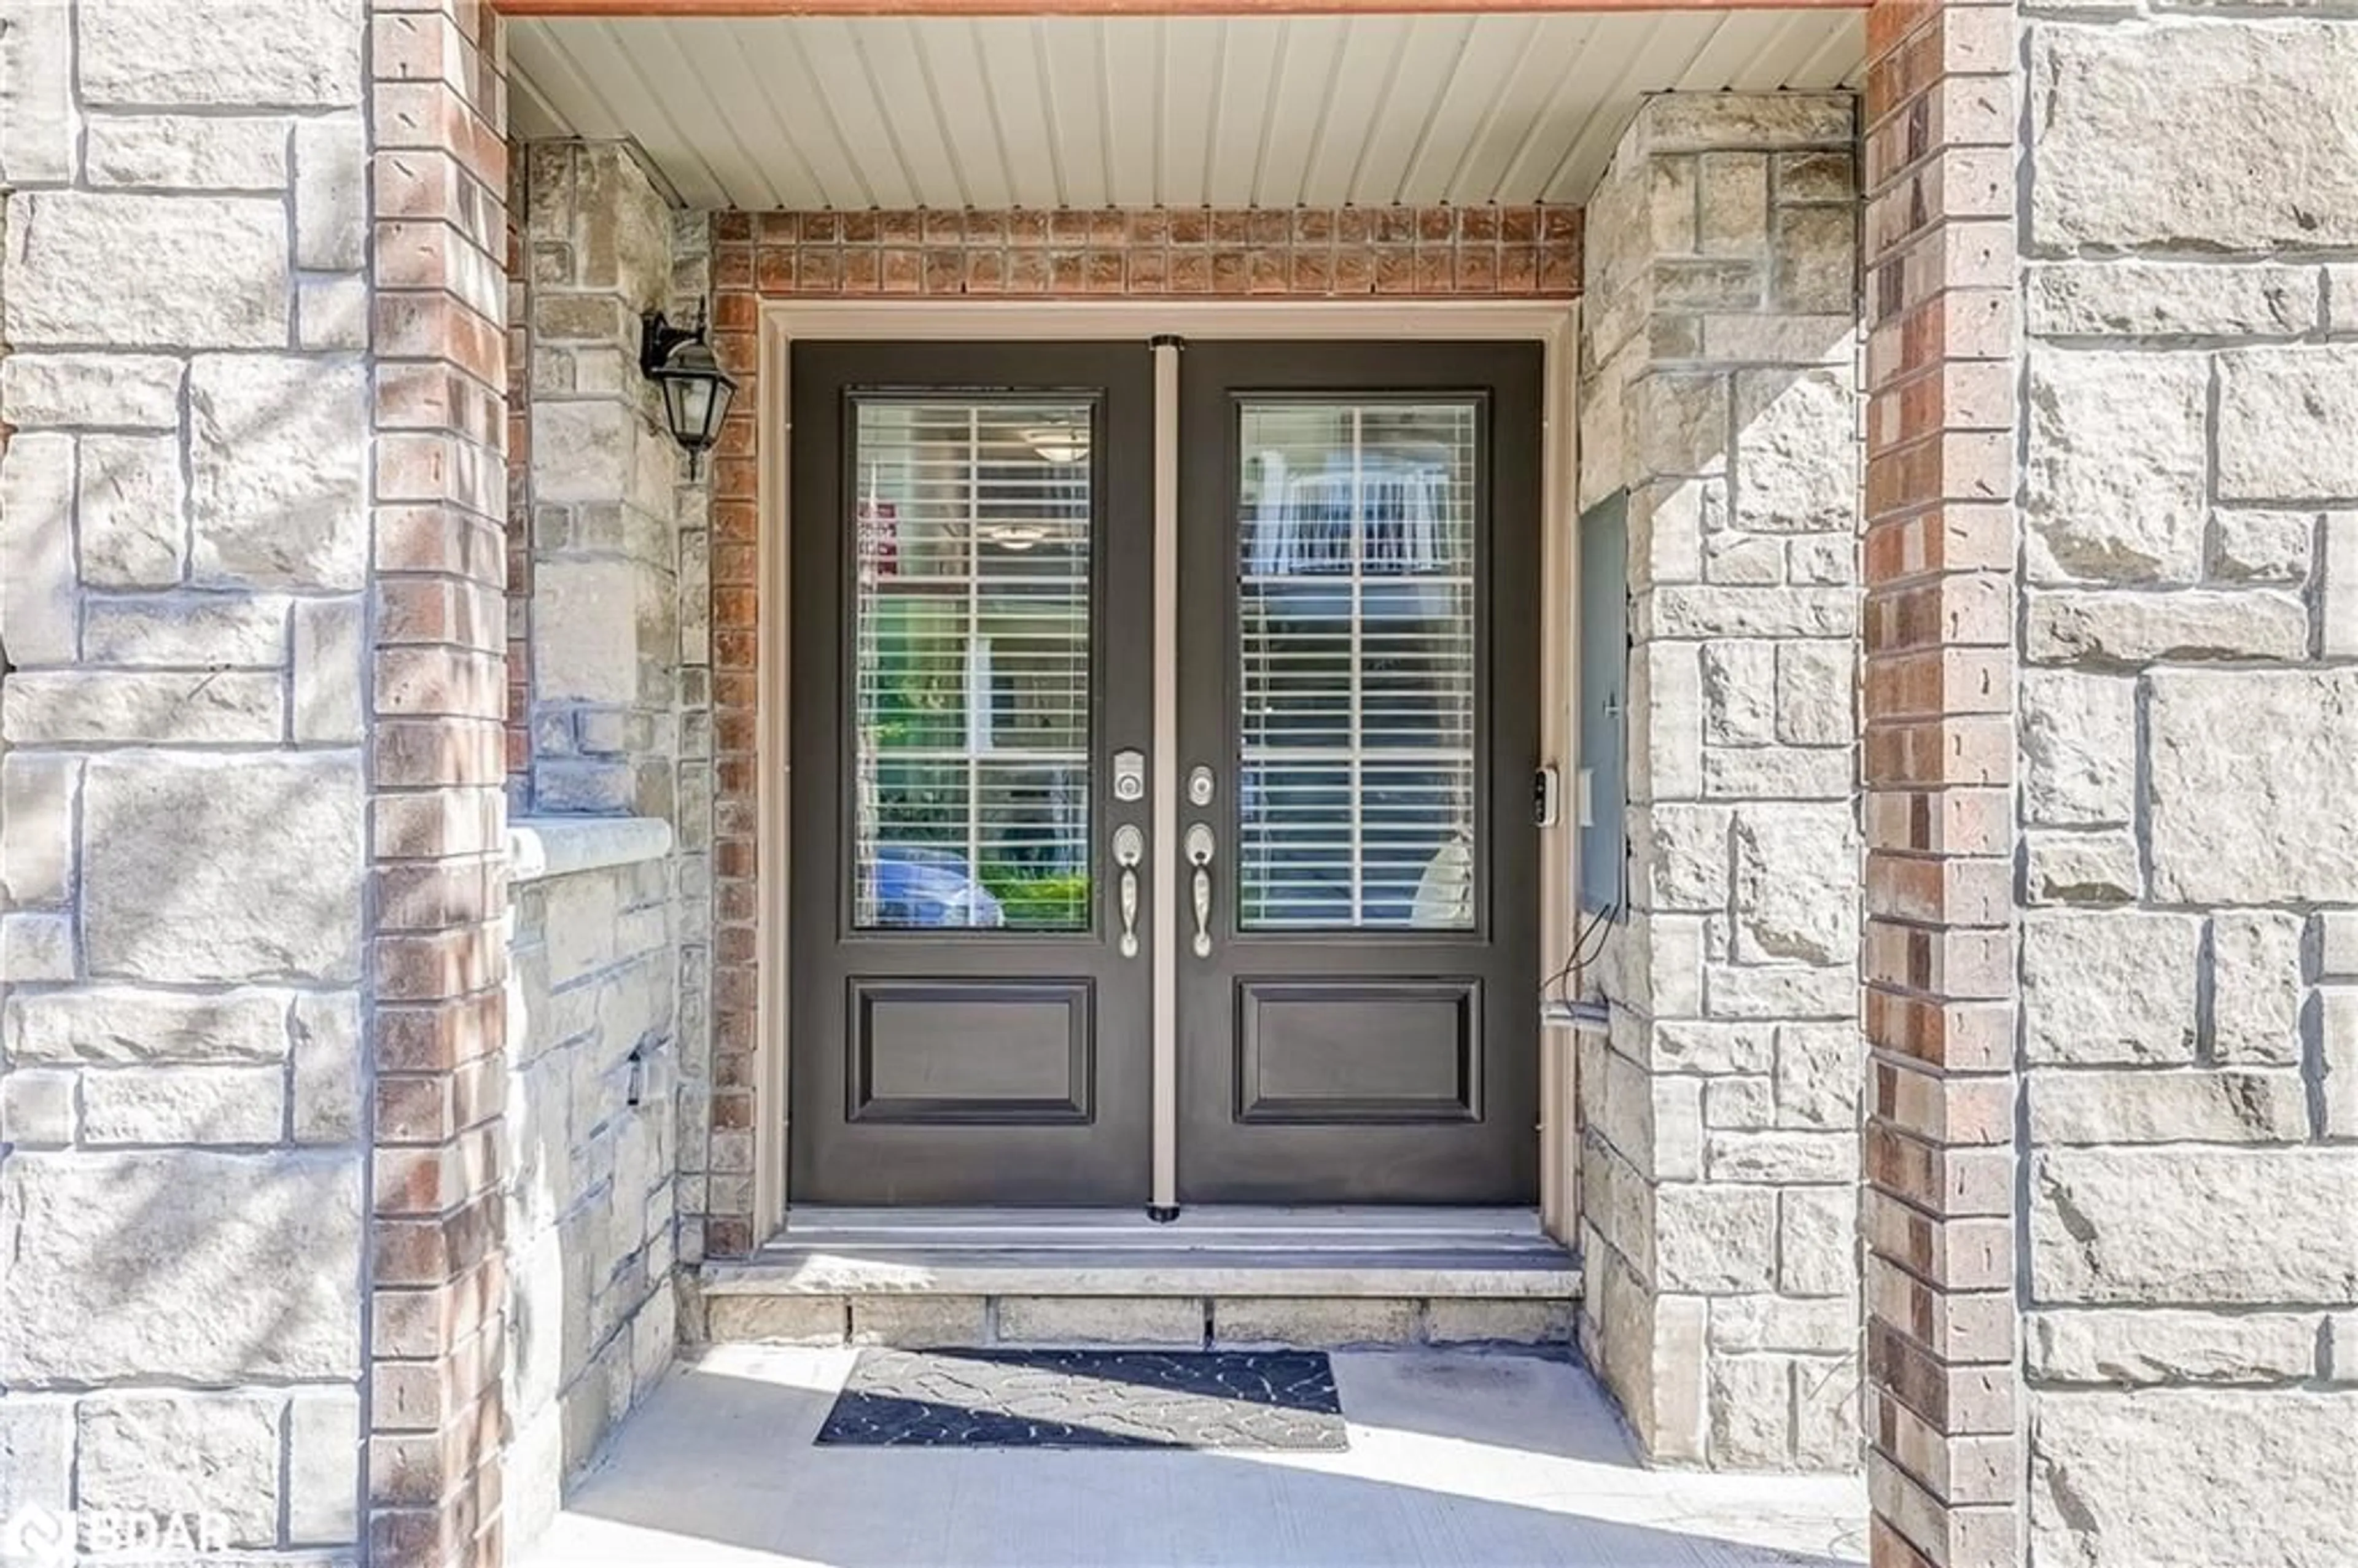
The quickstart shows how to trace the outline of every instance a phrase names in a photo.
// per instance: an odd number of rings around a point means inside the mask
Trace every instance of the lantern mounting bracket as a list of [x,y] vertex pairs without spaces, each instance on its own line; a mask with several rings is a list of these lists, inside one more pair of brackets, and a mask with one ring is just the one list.
[[661,310],[651,310],[643,315],[642,352],[639,368],[651,378],[663,374],[673,351],[684,344],[701,341],[706,336],[707,327],[703,308],[699,306],[697,320],[692,327],[674,326]]

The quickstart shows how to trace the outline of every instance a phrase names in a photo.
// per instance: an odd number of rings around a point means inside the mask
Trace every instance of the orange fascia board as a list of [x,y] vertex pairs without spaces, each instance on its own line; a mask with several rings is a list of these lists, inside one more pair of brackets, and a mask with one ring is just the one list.
[[624,18],[857,16],[944,17],[1005,16],[1087,16],[1436,15],[1645,12],[1723,12],[1743,10],[1833,11],[1867,9],[1872,0],[493,0],[494,8],[507,16]]

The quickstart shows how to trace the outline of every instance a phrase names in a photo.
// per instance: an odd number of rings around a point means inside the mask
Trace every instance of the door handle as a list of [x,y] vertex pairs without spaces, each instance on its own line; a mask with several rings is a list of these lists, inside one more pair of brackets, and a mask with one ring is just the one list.
[[1136,927],[1140,901],[1138,869],[1143,859],[1144,844],[1142,830],[1132,823],[1119,826],[1113,838],[1113,855],[1120,871],[1118,897],[1121,925],[1119,948],[1124,958],[1136,957],[1141,947]]
[[1192,867],[1192,897],[1195,923],[1193,951],[1199,958],[1208,958],[1212,951],[1209,921],[1212,895],[1211,862],[1214,857],[1216,841],[1212,827],[1199,821],[1189,827],[1184,846],[1187,861]]

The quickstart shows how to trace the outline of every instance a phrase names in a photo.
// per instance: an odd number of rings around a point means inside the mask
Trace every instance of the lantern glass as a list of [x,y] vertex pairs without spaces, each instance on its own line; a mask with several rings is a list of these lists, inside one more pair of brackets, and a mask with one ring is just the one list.
[[665,377],[663,384],[666,406],[666,416],[675,438],[691,448],[701,447],[713,395],[713,384],[703,379],[674,373]]
[[716,441],[730,399],[732,385],[727,379],[704,384],[700,398],[701,428],[707,446]]
[[665,416],[674,438],[689,453],[693,473],[696,457],[715,443],[733,391],[734,382],[719,368],[707,343],[692,341],[675,348],[656,373],[662,389]]

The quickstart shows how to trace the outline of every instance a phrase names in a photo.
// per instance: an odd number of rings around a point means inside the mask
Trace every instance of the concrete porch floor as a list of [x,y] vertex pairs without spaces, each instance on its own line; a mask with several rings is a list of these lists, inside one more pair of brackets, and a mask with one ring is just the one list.
[[1401,1565],[1743,1568],[1864,1562],[1866,1496],[1857,1477],[1703,1475],[1642,1469],[1603,1393],[1576,1363],[1546,1356],[1477,1350],[1344,1350],[1332,1357],[1351,1439],[1349,1452],[1279,1454],[817,1448],[811,1443],[858,1351],[727,1345],[684,1364],[635,1411],[570,1493],[564,1511],[524,1561],[531,1568],[722,1568],[819,1563],[834,1568],[1120,1568],[1316,1564],[1342,1568]]

